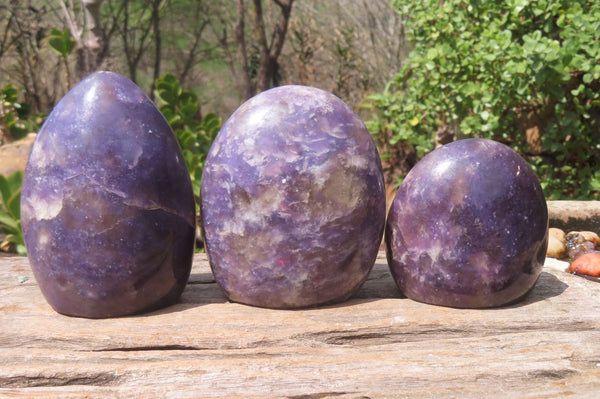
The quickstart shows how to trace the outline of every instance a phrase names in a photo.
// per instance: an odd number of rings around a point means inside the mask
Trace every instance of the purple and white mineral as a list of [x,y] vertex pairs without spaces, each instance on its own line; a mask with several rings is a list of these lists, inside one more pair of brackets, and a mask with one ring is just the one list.
[[385,220],[385,193],[380,161],[373,141],[360,119],[342,100],[323,90],[302,86],[283,86],[263,92],[241,105],[226,122],[213,144],[205,163],[201,192],[202,223],[207,251],[216,280],[231,300],[257,306],[275,308],[300,308],[345,300],[364,282],[375,261],[382,237]]
[[546,203],[539,181],[527,163],[514,151],[506,145],[487,139],[467,139],[451,143],[437,149],[423,158],[406,176],[391,206],[386,227],[386,243],[388,262],[396,283],[406,296],[417,301],[453,307],[476,308],[500,306],[520,299],[534,286],[543,266],[547,245],[548,215]]
[[175,136],[161,113],[143,91],[127,78],[111,72],[98,72],[91,75],[70,90],[51,112],[35,140],[24,176],[21,198],[22,226],[32,269],[46,300],[57,312],[74,316],[97,318],[121,316],[150,310],[171,304],[179,299],[190,273],[195,237],[195,204],[189,175]]

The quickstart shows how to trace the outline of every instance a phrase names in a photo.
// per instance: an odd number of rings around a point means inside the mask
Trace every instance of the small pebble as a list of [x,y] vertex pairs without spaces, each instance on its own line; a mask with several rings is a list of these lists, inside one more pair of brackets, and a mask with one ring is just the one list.
[[576,232],[570,232],[566,235],[565,239],[566,238],[572,234],[579,234],[586,241],[592,242],[595,246],[599,244],[600,242],[600,237],[597,233],[590,231],[578,231]]
[[587,241],[593,242],[596,246],[600,244],[600,237],[597,233],[589,231],[583,231],[579,233],[581,233]]
[[565,257],[567,248],[565,243],[560,241],[559,239],[553,236],[549,236],[547,252],[546,256],[558,259]]
[[29,277],[25,276],[19,276],[18,279],[19,283],[22,284],[28,281],[29,279]]
[[571,263],[568,269],[569,272],[574,274],[587,276],[594,277],[600,277],[600,252],[590,252],[580,256]]
[[566,242],[567,254],[569,258],[574,260],[584,254],[595,250],[595,245],[593,241],[589,241],[587,238],[594,239],[590,232],[569,232],[566,236]]
[[563,243],[564,244],[566,244],[566,235],[564,231],[561,229],[552,227],[548,229],[549,235],[550,238],[554,238]]

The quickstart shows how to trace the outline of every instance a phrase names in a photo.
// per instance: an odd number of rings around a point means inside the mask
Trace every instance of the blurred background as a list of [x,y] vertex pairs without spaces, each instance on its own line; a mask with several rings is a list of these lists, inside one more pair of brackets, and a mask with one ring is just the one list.
[[246,98],[271,86],[292,83],[314,85],[333,92],[351,104],[358,105],[367,93],[380,91],[394,75],[407,52],[402,19],[385,0],[347,0],[321,1],[305,0],[221,1],[199,0],[59,0],[18,1],[1,0],[0,51],[0,81],[2,85],[13,83],[23,90],[24,100],[33,107],[35,112],[48,112],[66,90],[84,76],[98,69],[107,69],[127,75],[151,95],[155,80],[166,73],[172,73],[182,85],[198,94],[203,108],[227,116]]
[[[95,70],[111,70],[125,75],[138,84],[159,106],[176,132],[198,186],[204,155],[221,124],[244,100],[265,89],[284,84],[301,84],[319,87],[338,95],[362,117],[379,148],[387,185],[393,190],[411,168],[423,155],[446,142],[467,137],[484,137],[503,142],[518,151],[536,171],[548,199],[596,199],[600,190],[598,159],[600,152],[600,6],[594,1],[538,0],[511,0],[500,2],[444,0],[427,1],[389,0],[48,0],[26,1],[0,0],[0,144],[11,145],[37,131],[45,116],[70,87]],[[0,167],[0,173],[7,175],[15,170]]]

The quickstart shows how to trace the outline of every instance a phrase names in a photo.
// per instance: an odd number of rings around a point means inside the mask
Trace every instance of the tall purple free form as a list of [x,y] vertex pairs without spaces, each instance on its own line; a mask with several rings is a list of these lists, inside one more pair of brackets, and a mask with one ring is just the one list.
[[69,91],[51,112],[36,138],[25,172],[21,197],[22,226],[32,269],[46,300],[56,311],[67,315],[94,318],[116,317],[155,309],[177,302],[190,274],[195,236],[195,205],[190,179],[177,140],[164,117],[143,91],[127,78],[112,72],[98,72],[89,76]]

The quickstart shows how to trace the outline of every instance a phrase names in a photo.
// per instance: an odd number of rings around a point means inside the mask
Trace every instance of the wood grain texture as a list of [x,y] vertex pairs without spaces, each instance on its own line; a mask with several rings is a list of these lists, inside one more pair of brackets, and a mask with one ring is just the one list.
[[29,398],[117,397],[156,397],[191,398],[201,397],[378,398],[395,397],[426,398],[459,397],[545,398],[552,397],[596,398],[600,389],[600,284],[550,268],[543,272],[534,289],[523,301],[512,306],[482,310],[454,309],[423,304],[401,297],[388,271],[385,257],[381,254],[367,282],[350,301],[334,306],[292,311],[263,309],[228,302],[214,281],[204,254],[196,254],[191,278],[180,303],[169,308],[140,316],[100,320],[73,318],[56,314],[45,302],[34,280],[26,258],[0,258],[0,397]]

